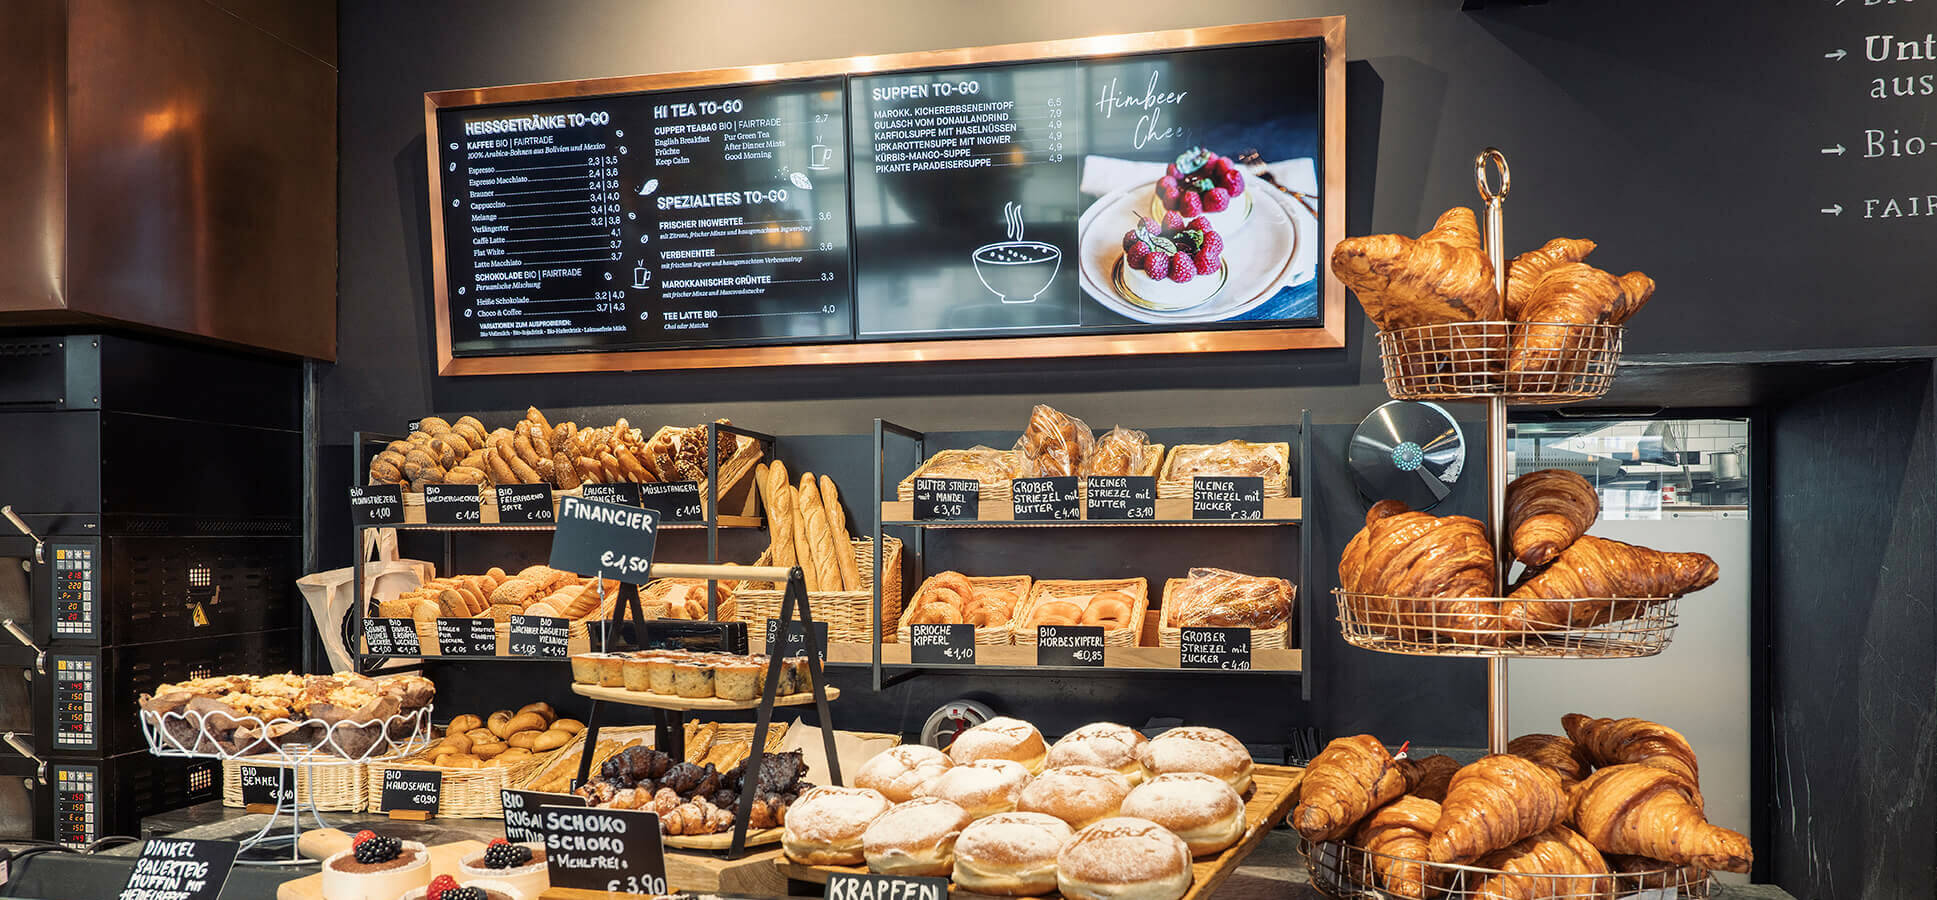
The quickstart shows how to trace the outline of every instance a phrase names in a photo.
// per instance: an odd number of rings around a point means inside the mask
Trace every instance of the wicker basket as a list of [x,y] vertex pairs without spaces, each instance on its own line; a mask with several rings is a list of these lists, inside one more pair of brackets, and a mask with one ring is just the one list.
[[[649,583],[639,591],[642,609],[648,619],[665,618],[674,618],[662,615],[655,615],[651,607],[656,604],[664,603],[666,595],[674,585],[674,581],[688,581],[692,579],[659,579]],[[718,583],[727,595],[718,602],[716,621],[735,621],[738,606],[733,593],[742,586],[744,582],[722,581]]]
[[[1013,642],[1014,625],[1027,603],[1033,579],[1026,575],[971,577],[967,578],[974,587],[1013,591],[1019,599],[1012,612],[1010,622],[1004,625],[975,628],[975,643],[979,645],[1006,645]],[[900,618],[895,636],[901,644],[910,643],[910,624],[919,604],[910,602]],[[926,593],[934,576],[923,582],[913,596],[917,599]]]
[[[885,537],[882,583],[882,621],[877,624],[873,616],[873,545],[871,540],[854,541],[853,545],[864,587],[855,591],[813,591],[808,594],[814,619],[829,624],[829,641],[851,643],[892,642],[894,635],[890,624],[900,619],[903,602],[901,579],[902,542],[898,538]],[[736,619],[764,628],[765,620],[780,617],[785,585],[768,587],[772,582],[745,581],[733,595],[737,604]],[[754,565],[770,565],[770,551],[764,551]]]
[[1392,398],[1406,400],[1480,399],[1502,395],[1513,404],[1554,404],[1601,397],[1606,393],[1619,366],[1625,328],[1617,325],[1531,322],[1483,321],[1426,325],[1378,332],[1385,384]]
[[1104,632],[1104,646],[1123,647],[1137,646],[1149,606],[1148,584],[1145,578],[1122,579],[1056,580],[1038,580],[1034,582],[1027,599],[1015,616],[1014,644],[1033,646],[1038,642],[1036,630],[1026,625],[1038,604],[1061,597],[1084,596],[1112,590],[1123,592],[1132,598],[1132,614],[1126,626]]
[[470,768],[438,767],[422,757],[365,764],[367,808],[372,813],[385,813],[382,803],[384,772],[390,769],[442,772],[437,816],[456,818],[498,818],[502,816],[501,791],[516,787],[527,779],[532,771],[542,766],[551,754],[535,754],[505,765]]
[[[339,760],[332,764],[296,766],[296,804],[303,806],[313,804],[318,811],[337,811],[362,812],[366,805],[366,765]],[[285,764],[279,755],[268,755],[231,758],[222,760],[223,781],[222,802],[225,807],[240,808],[244,806],[240,771],[242,766],[283,768]]]
[[[1192,499],[1194,487],[1192,478],[1174,476],[1172,471],[1178,452],[1203,448],[1213,445],[1193,444],[1179,444],[1172,448],[1165,458],[1158,479],[1158,498],[1163,499]],[[1287,491],[1290,469],[1290,446],[1288,442],[1274,442],[1257,445],[1273,452],[1280,463],[1281,473],[1263,478],[1264,498],[1281,498],[1289,496]]]
[[[924,462],[897,484],[896,495],[899,501],[906,502],[914,500],[914,482],[917,477],[924,477],[925,472],[941,464],[961,458],[970,451],[956,449],[939,451]],[[980,487],[979,498],[983,501],[992,501],[1006,503],[1011,500],[1011,485],[1007,480],[992,484],[984,484]],[[1002,452],[1014,455],[1012,450]]]
[[1573,658],[1630,658],[1657,655],[1670,643],[1677,620],[1678,598],[1586,598],[1538,601],[1543,604],[1568,604],[1567,620],[1600,620],[1599,624],[1580,626],[1557,622],[1508,623],[1500,614],[1502,598],[1410,598],[1347,592],[1335,588],[1342,635],[1347,642],[1361,648],[1408,655]]
[[[699,485],[703,516],[715,495],[721,499],[720,510],[722,515],[755,515],[757,498],[750,476],[764,456],[764,450],[757,440],[735,434],[736,451],[717,467],[721,488],[717,495],[708,491],[706,483],[702,480]],[[647,442],[648,447],[662,434],[685,430],[674,426],[661,426]]]
[[[1158,645],[1164,647],[1180,647],[1182,627],[1173,627],[1168,625],[1173,593],[1189,580],[1184,578],[1171,578],[1165,582],[1157,625]],[[1271,649],[1282,649],[1288,646],[1291,621],[1289,614],[1284,624],[1268,629],[1250,629],[1252,650]],[[1292,602],[1295,606],[1297,586],[1291,583]]]

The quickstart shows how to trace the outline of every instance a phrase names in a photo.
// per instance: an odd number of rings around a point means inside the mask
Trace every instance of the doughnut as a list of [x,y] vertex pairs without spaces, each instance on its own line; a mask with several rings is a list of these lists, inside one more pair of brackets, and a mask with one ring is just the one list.
[[809,865],[858,865],[864,862],[863,833],[870,823],[892,806],[880,792],[868,788],[829,786],[819,786],[801,795],[789,808],[781,843],[786,855],[794,861]]
[[1176,772],[1199,772],[1219,778],[1241,795],[1251,787],[1252,763],[1249,752],[1241,742],[1222,730],[1200,726],[1183,726],[1171,729],[1142,745],[1138,751],[1138,758],[1152,776]]
[[1221,779],[1201,773],[1176,772],[1158,776],[1131,790],[1121,807],[1122,815],[1148,819],[1166,828],[1185,842],[1193,856],[1215,855],[1239,841],[1246,831],[1245,807],[1242,798]]
[[1057,855],[1074,834],[1068,825],[1055,817],[1036,813],[1010,812],[993,815],[971,823],[957,839],[952,881],[966,891],[989,895],[1024,896],[1048,893],[1057,887]]
[[1103,819],[1078,831],[1056,856],[1058,891],[1070,900],[1176,900],[1186,894],[1193,880],[1190,852],[1184,841],[1153,821],[1128,816]]
[[964,621],[963,612],[949,602],[931,601],[922,605],[911,620],[911,624],[959,624]]
[[1126,624],[1133,613],[1133,608],[1128,596],[1118,591],[1107,591],[1095,595],[1085,607],[1080,622],[1085,625],[1100,625],[1110,629],[1119,628]]
[[1041,603],[1037,605],[1031,615],[1029,623],[1031,626],[1044,625],[1076,625],[1084,613],[1083,607],[1071,602],[1055,600]]
[[1022,763],[1031,774],[1042,771],[1046,752],[1046,746],[1039,731],[1030,723],[1010,717],[996,717],[962,732],[948,748],[948,755],[957,765],[987,759],[1005,759]]
[[968,812],[950,801],[931,797],[910,800],[896,805],[870,823],[863,834],[864,855],[870,871],[881,874],[911,876],[948,876],[954,868],[956,842],[961,831],[973,821]]
[[1096,821],[1118,815],[1122,802],[1132,789],[1129,780],[1112,769],[1079,765],[1046,770],[1023,788],[1016,805],[1017,811],[1042,813],[1052,815],[1079,829]]
[[891,802],[900,803],[912,799],[917,789],[929,783],[954,764],[938,749],[921,744],[897,745],[874,756],[861,766],[854,779],[854,786],[878,790]]
[[954,766],[916,790],[917,798],[933,797],[948,800],[963,808],[975,819],[1013,810],[1023,788],[1030,779],[1030,772],[1019,763],[1009,760],[990,759]]
[[1133,786],[1145,781],[1145,771],[1137,756],[1137,749],[1148,740],[1142,733],[1122,725],[1106,721],[1086,725],[1065,735],[1050,748],[1045,763],[1048,768],[1076,765],[1095,766],[1114,770],[1125,776]]

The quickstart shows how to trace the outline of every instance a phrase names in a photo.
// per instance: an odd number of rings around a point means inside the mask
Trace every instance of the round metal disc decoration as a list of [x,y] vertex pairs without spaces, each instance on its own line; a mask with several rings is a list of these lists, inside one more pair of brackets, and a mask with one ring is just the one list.
[[1368,415],[1355,432],[1348,449],[1347,461],[1359,492],[1370,502],[1388,499],[1400,500],[1415,510],[1427,510],[1438,504],[1451,490],[1461,474],[1465,460],[1465,447],[1462,432],[1450,413],[1436,403],[1391,400]]

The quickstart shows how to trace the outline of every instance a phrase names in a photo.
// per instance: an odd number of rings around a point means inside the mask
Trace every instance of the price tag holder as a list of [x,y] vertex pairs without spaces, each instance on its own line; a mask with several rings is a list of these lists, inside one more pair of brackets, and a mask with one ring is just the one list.
[[396,618],[367,618],[365,622],[365,639],[369,653],[374,655],[408,657],[421,656],[422,652],[414,619]]
[[666,893],[666,869],[658,816],[648,811],[544,805],[538,808],[551,888],[622,894],[661,895]]
[[555,520],[550,486],[546,484],[528,484],[496,485],[495,490],[499,523],[504,524],[552,524]]
[[421,821],[430,817],[438,811],[441,792],[442,772],[437,770],[423,770],[388,768],[384,772],[381,788],[381,800],[386,813],[393,819],[408,819]]
[[641,502],[640,486],[636,483],[619,482],[615,483],[590,483],[582,485],[580,490],[584,499],[630,506],[639,506]]
[[1092,520],[1154,520],[1156,516],[1156,478],[1152,476],[1088,476],[1085,493],[1085,518]]
[[476,525],[482,523],[480,486],[473,484],[428,484],[424,486],[425,514],[426,524],[439,525]]
[[350,488],[350,501],[353,523],[358,526],[393,526],[401,524],[404,520],[402,497],[402,486],[394,484],[355,486]]
[[508,636],[508,654],[514,656],[564,659],[568,657],[569,618],[515,614],[510,617]]
[[644,507],[658,511],[661,516],[661,522],[686,524],[703,522],[704,518],[698,482],[692,481],[638,484],[641,495],[640,500]]
[[279,805],[287,804],[293,809],[295,802],[295,787],[291,769],[286,767],[242,764],[238,768],[243,803],[248,812],[255,813],[273,814]]
[[495,656],[497,647],[495,620],[482,617],[441,617],[436,620],[436,630],[440,653],[444,656]]
[[[786,621],[786,634],[784,642],[779,640],[781,620],[769,617],[766,621],[766,651],[769,655],[787,658],[806,655],[809,647],[805,632],[799,620]],[[821,660],[825,661],[828,641],[828,622],[815,620],[813,645]],[[781,647],[781,652],[774,653],[775,646]]]
[[1037,628],[1037,666],[1089,667],[1103,667],[1105,663],[1104,628],[1099,626],[1065,625],[1042,625]]
[[1252,670],[1251,629],[1239,627],[1184,627],[1180,633],[1180,668],[1189,669],[1237,670]]
[[914,484],[913,516],[918,521],[951,521],[974,520],[979,517],[979,501],[980,483],[973,479],[916,478]]
[[949,879],[937,877],[836,873],[829,873],[824,900],[947,900]]
[[541,806],[585,806],[585,798],[569,794],[503,789],[500,794],[506,840],[514,843],[543,842]]
[[567,495],[561,498],[558,526],[554,532],[549,567],[640,585],[647,583],[659,524],[659,514],[653,510],[584,499]]
[[1077,476],[1055,476],[1051,477],[1017,478],[1012,481],[1012,514],[1015,521],[1064,521],[1081,519],[1081,513]]
[[144,845],[119,896],[120,900],[151,900],[158,897],[173,900],[215,900],[221,893],[239,850],[237,842],[167,838],[151,838]]
[[1252,521],[1263,519],[1263,477],[1231,477],[1195,476],[1193,482],[1192,517],[1196,519],[1239,521]]
[[973,665],[976,660],[975,625],[965,623],[952,624],[910,624],[910,654],[912,663],[918,665]]

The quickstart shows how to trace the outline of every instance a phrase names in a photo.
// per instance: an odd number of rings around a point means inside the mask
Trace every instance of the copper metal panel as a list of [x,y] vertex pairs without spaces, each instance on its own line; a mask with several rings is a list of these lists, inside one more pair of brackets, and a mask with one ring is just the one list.
[[335,356],[336,158],[334,67],[225,10],[200,0],[70,0],[68,33],[69,307],[75,311],[287,353],[327,359]]
[[1324,238],[1319,268],[1322,327],[1114,335],[871,343],[867,342],[766,347],[607,352],[454,358],[448,326],[448,278],[442,216],[430,215],[436,348],[440,375],[502,374],[1023,358],[1027,357],[1248,351],[1343,347],[1345,343],[1345,289],[1325,264],[1345,228],[1345,16],[1306,19],[788,63],[731,68],[430,92],[425,94],[426,151],[433,211],[440,189],[436,112],[440,108],[927,68],[1147,52],[1316,37],[1325,41],[1322,155],[1324,174]]
[[0,311],[61,309],[65,304],[63,279],[65,248],[63,218],[65,201],[64,120],[66,4],[59,0],[18,0],[7,4],[0,39],[0,133],[0,172],[6,172],[6,188],[0,191]]

